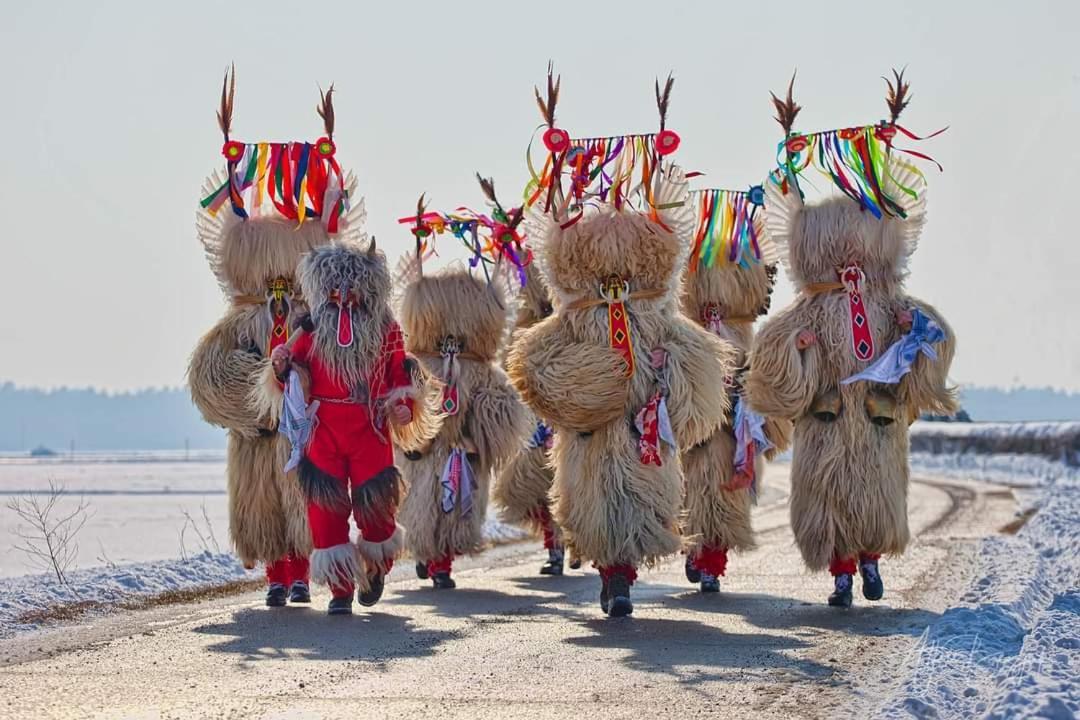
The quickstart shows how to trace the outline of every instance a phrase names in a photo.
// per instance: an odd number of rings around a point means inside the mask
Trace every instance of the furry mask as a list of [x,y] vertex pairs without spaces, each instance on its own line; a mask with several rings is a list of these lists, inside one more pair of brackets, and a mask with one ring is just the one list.
[[353,245],[337,242],[314,249],[303,257],[298,268],[300,285],[309,304],[315,328],[314,339],[319,357],[331,374],[341,381],[353,385],[365,378],[380,353],[385,331],[393,320],[389,304],[391,288],[385,255],[377,249],[373,238],[366,250]]

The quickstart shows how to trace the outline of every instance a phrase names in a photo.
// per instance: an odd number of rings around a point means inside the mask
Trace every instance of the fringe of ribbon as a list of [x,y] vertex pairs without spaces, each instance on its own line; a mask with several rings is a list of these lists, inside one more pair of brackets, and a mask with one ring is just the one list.
[[660,177],[661,155],[657,150],[656,133],[651,134],[575,139],[570,139],[567,149],[561,152],[550,152],[539,173],[532,160],[531,141],[525,155],[531,179],[523,192],[524,207],[531,207],[543,199],[545,211],[557,210],[556,217],[565,218],[563,229],[580,219],[585,208],[591,204],[609,203],[619,210],[627,207],[648,214],[652,219],[660,221],[655,200],[655,180]]
[[[836,187],[879,219],[885,216],[904,218],[906,214],[901,203],[901,198],[885,191],[886,180],[890,180],[899,193],[917,200],[918,192],[900,181],[891,173],[888,160],[894,151],[932,162],[941,170],[941,165],[924,153],[895,147],[891,141],[897,131],[915,141],[926,140],[944,132],[946,128],[925,137],[918,137],[901,125],[882,124],[828,131],[804,135],[792,134],[778,145],[778,165],[781,169],[770,174],[771,181],[787,189],[786,184],[791,177],[797,185],[799,176],[808,168],[812,167],[830,180]],[[912,163],[894,158],[894,162],[920,179],[924,177],[921,171]]]
[[749,191],[739,191],[720,189],[706,189],[693,192],[697,210],[698,223],[690,256],[690,267],[693,272],[702,266],[709,268],[725,263],[745,268],[762,261],[762,253],[755,221],[756,210],[761,206],[760,199],[755,192],[760,192],[760,187]]
[[348,210],[348,194],[343,185],[342,171],[334,157],[320,152],[317,144],[291,142],[287,143],[247,143],[238,159],[228,163],[226,181],[201,201],[200,205],[214,217],[227,200],[238,217],[245,218],[259,212],[268,202],[284,218],[300,222],[308,218],[319,218],[329,233],[337,233],[339,220]]

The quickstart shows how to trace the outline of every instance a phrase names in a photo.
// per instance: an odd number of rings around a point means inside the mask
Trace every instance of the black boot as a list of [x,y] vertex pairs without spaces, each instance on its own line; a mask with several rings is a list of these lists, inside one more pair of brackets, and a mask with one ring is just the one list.
[[437,572],[432,577],[433,585],[435,589],[452,589],[456,588],[456,583],[452,578],[449,572]]
[[357,600],[363,607],[370,607],[376,604],[382,596],[384,588],[384,574],[380,571],[376,571],[375,573],[368,576],[369,588],[366,592],[362,590],[358,592]]
[[720,589],[718,577],[705,572],[700,572],[700,591],[703,593],[718,593]]
[[548,553],[548,561],[540,568],[540,575],[546,575],[559,576],[563,575],[564,561],[564,551],[560,548],[549,548]]
[[569,564],[570,569],[577,570],[582,567],[582,561],[580,556],[573,550],[571,550]]
[[306,604],[311,602],[310,592],[308,584],[303,581],[294,581],[290,588],[288,600],[292,603]]
[[834,576],[834,592],[828,597],[828,605],[835,607],[842,607],[847,608],[851,607],[853,599],[852,593],[853,581],[853,577],[851,574],[843,573]]
[[428,567],[426,562],[418,561],[415,566],[416,574],[419,579],[424,580],[428,579],[429,577]]
[[695,566],[695,560],[692,556],[687,555],[685,563],[685,574],[686,578],[690,583],[695,584],[701,582],[701,571]]
[[875,601],[879,600],[883,597],[884,589],[883,583],[878,566],[878,560],[872,560],[860,561],[859,566],[859,570],[862,580],[862,594],[868,600]]
[[266,594],[265,603],[267,607],[283,607],[286,605],[287,591],[284,585],[278,583],[274,583],[269,586]]
[[352,615],[352,598],[351,594],[347,596],[334,597],[329,601],[327,612],[328,615]]
[[620,573],[616,573],[611,576],[607,585],[609,600],[608,617],[624,617],[633,613],[633,605],[630,599],[630,583],[628,578]]

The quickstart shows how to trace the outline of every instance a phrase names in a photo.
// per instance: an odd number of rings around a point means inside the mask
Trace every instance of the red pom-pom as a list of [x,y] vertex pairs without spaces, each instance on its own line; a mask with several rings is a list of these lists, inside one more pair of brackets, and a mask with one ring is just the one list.
[[551,152],[563,152],[569,147],[570,139],[569,134],[558,128],[553,127],[544,132],[543,141],[547,149]]
[[246,148],[244,143],[237,141],[229,141],[224,144],[222,150],[223,156],[230,162],[238,162],[243,156]]
[[671,130],[664,130],[656,135],[655,142],[656,151],[659,155],[664,156],[673,153],[679,146],[681,140],[678,134]]
[[875,132],[876,137],[884,141],[889,142],[897,133],[896,127],[890,124],[883,124],[876,127]]
[[332,140],[328,137],[322,137],[315,143],[315,148],[319,156],[327,158],[332,157],[336,151],[336,146]]
[[806,149],[808,145],[808,141],[806,137],[802,135],[793,135],[786,141],[786,148],[789,153],[798,153]]

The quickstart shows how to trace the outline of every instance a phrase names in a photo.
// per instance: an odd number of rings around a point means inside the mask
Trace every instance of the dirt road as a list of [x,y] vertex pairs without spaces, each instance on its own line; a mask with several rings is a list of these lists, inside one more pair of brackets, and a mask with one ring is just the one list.
[[634,588],[635,616],[606,620],[597,606],[599,580],[594,570],[570,571],[562,579],[537,576],[542,554],[533,543],[501,547],[460,565],[457,590],[437,592],[415,578],[406,563],[395,571],[381,604],[350,618],[324,617],[326,594],[317,594],[312,609],[266,610],[259,594],[116,615],[4,641],[0,656],[0,714],[9,718],[134,717],[410,718],[557,718],[829,717],[838,712],[867,715],[898,680],[923,628],[963,593],[971,574],[974,542],[1009,522],[1016,507],[1008,489],[922,478],[911,487],[910,512],[914,541],[904,558],[883,560],[886,598],[873,606],[856,593],[856,607],[844,612],[823,605],[831,584],[827,575],[804,572],[787,523],[787,467],[775,466],[766,477],[767,490],[756,512],[760,549],[732,558],[720,595],[702,596],[685,581],[679,559],[644,574]]

